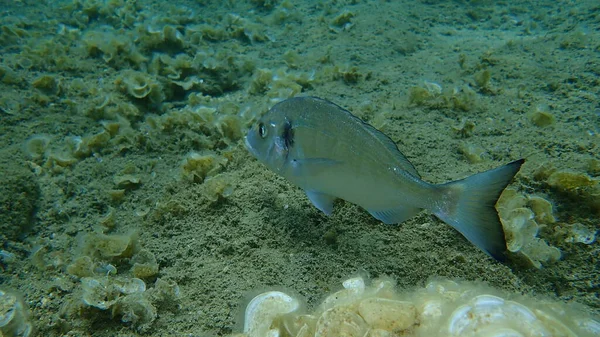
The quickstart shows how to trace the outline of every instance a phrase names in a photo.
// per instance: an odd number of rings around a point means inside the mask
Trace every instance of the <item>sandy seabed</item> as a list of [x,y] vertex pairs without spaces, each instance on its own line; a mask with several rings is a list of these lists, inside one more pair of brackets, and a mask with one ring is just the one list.
[[[574,242],[569,232],[575,226],[593,233],[600,227],[597,181],[600,174],[600,108],[598,101],[600,82],[600,6],[594,1],[565,2],[535,1],[520,5],[489,1],[328,1],[320,3],[283,1],[89,1],[65,2],[13,1],[2,6],[0,45],[0,208],[0,287],[21,295],[38,336],[208,336],[228,334],[239,329],[239,312],[248,296],[267,289],[287,289],[302,296],[311,307],[357,272],[392,278],[401,290],[421,287],[432,278],[478,281],[509,292],[584,304],[588,313],[599,315],[599,243]],[[542,197],[553,204],[556,222],[541,229],[537,236],[561,251],[562,257],[537,269],[516,253],[506,264],[495,262],[434,216],[424,212],[398,226],[385,226],[358,207],[339,201],[332,216],[328,218],[311,205],[302,191],[266,169],[244,149],[242,137],[248,126],[278,100],[295,95],[321,96],[349,110],[389,135],[427,181],[442,184],[525,157],[527,161],[510,187],[526,195]],[[126,292],[101,293],[136,277],[143,279],[147,291],[125,303]],[[107,284],[92,291],[109,302],[105,308],[91,305],[84,286],[91,277]],[[549,183],[545,172],[572,172],[578,179],[571,188]]]

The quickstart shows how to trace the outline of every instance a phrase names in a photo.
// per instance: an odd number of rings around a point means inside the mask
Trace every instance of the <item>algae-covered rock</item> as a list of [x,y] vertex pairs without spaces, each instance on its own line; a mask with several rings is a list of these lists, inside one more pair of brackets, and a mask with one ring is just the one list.
[[226,163],[225,158],[219,157],[213,154],[202,155],[193,151],[185,158],[181,168],[182,177],[187,180],[197,183],[202,183],[208,177],[214,175],[219,172]]
[[481,146],[468,142],[461,142],[458,149],[459,151],[469,163],[478,163],[484,161],[484,156],[486,152]]
[[299,68],[299,66],[302,60],[301,56],[296,52],[291,50],[289,50],[283,54],[283,59],[287,66],[291,69],[295,69]]
[[67,266],[67,273],[79,277],[90,277],[94,275],[94,264],[92,260],[89,256],[80,256],[75,259],[72,263]]
[[51,95],[58,95],[60,92],[60,82],[53,76],[47,75],[43,75],[33,80],[32,85],[33,87],[40,90],[46,94]]
[[11,174],[3,174],[0,178],[0,237],[4,243],[7,239],[14,240],[22,239],[34,225],[35,221],[35,214],[40,196],[40,192],[37,180],[34,174],[18,162],[12,161],[0,164],[1,172],[11,172]]
[[534,179],[544,183],[554,191],[560,193],[562,197],[570,199],[580,205],[584,205],[589,206],[593,213],[600,214],[600,179],[594,178],[587,174],[582,172],[564,171],[556,169],[552,164],[546,163],[537,169],[534,175]]
[[127,295],[139,293],[143,293],[146,289],[145,283],[141,280],[136,278],[130,279],[107,277],[94,278],[90,277],[83,277],[81,281],[83,292],[83,296],[82,297],[85,304],[104,310],[111,308],[123,295]]
[[547,224],[551,224],[557,222],[553,214],[553,207],[551,202],[543,198],[538,196],[528,196],[528,204],[531,209],[535,215],[535,219],[538,223]]
[[113,181],[115,185],[118,189],[123,189],[128,190],[136,188],[141,184],[141,180],[138,176],[131,174],[125,174],[123,175],[118,175],[113,178]]
[[[277,100],[289,98],[299,94],[305,88],[310,88],[315,80],[315,73],[291,72],[284,68],[280,68],[274,73],[269,69],[257,69],[250,83],[248,91],[251,94],[267,94],[268,96]],[[331,76],[336,78],[344,76],[332,68]]]
[[424,105],[428,101],[435,97],[437,94],[428,90],[424,87],[419,86],[415,86],[410,88],[409,92],[408,97],[409,104],[419,106]]
[[600,176],[600,160],[596,159],[590,159],[588,162],[587,169],[587,173],[591,175],[592,176]]
[[555,122],[555,118],[553,114],[549,111],[549,107],[544,104],[538,104],[529,115],[531,122],[535,125],[539,127],[545,127],[553,125]]
[[598,181],[593,179],[584,173],[578,173],[566,171],[559,171],[553,173],[548,177],[547,182],[550,186],[559,190],[563,192],[570,192],[597,185]]
[[155,257],[153,253],[146,249],[142,249],[132,257],[131,262],[133,265],[131,268],[131,272],[134,277],[142,279],[148,278],[154,276],[158,274],[159,267]]
[[338,33],[349,30],[353,26],[352,19],[357,15],[353,12],[348,10],[344,10],[333,18],[330,22],[330,26],[329,27],[332,32]]
[[466,138],[471,137],[473,132],[475,128],[475,123],[466,119],[463,119],[460,125],[456,127],[452,127],[453,131],[461,138]]
[[588,245],[593,244],[596,240],[596,236],[599,231],[595,228],[579,223],[575,223],[569,225],[566,229],[563,234],[565,238],[565,242],[574,243],[580,243]]
[[122,322],[131,325],[140,331],[146,331],[157,317],[157,309],[143,293],[136,293],[120,298],[115,304],[112,309],[113,315],[120,316]]
[[260,24],[249,19],[240,16],[236,14],[231,13],[225,16],[223,24],[227,27],[227,31],[231,37],[252,44],[256,42],[265,42],[271,40],[271,39],[265,30],[265,25]]
[[117,234],[108,235],[99,233],[89,233],[80,237],[81,243],[81,250],[84,255],[95,257],[106,260],[117,258],[131,257],[136,252],[139,250],[138,236],[136,232],[133,232],[121,235]]
[[48,135],[39,134],[41,135],[34,135],[27,139],[23,147],[24,152],[32,159],[37,160],[43,158],[46,154],[48,150],[52,138]]
[[105,311],[110,314],[110,317],[117,318],[123,323],[139,331],[145,332],[156,319],[158,310],[156,305],[172,306],[180,297],[179,288],[175,282],[158,279],[155,283],[153,288],[147,289],[146,284],[140,278],[106,277],[84,277],[81,281],[83,302],[86,306],[91,307]]
[[176,282],[159,278],[157,278],[153,288],[149,289],[149,292],[153,302],[164,304],[173,304],[177,302],[181,297],[180,289]]
[[426,81],[421,85],[413,87],[409,90],[408,97],[408,101],[409,105],[423,107],[429,109],[449,109],[460,112],[465,112],[473,110],[477,105],[477,93],[468,86],[456,87],[449,89],[443,89],[442,86],[436,83]]
[[[89,319],[118,319],[127,326],[142,332],[146,331],[157,317],[157,304],[172,307],[179,298],[179,288],[176,283],[158,279],[153,287],[148,292],[146,284],[142,279],[154,278],[158,273],[159,266],[153,253],[148,250],[139,248],[138,235],[135,232],[123,235],[109,235],[92,233],[80,236],[80,244],[79,255],[67,268],[67,273],[81,278],[81,284],[80,291],[74,292],[75,296],[74,300],[65,304],[64,313],[70,319],[79,316]],[[122,268],[117,276],[117,268],[108,262],[112,261],[120,268],[129,265],[129,269]],[[104,317],[98,314],[101,310],[107,313]],[[92,310],[93,315],[88,314],[87,310]]]
[[283,68],[277,70],[273,77],[268,89],[267,95],[272,98],[279,100],[289,98],[298,95],[305,88],[310,88],[315,79],[315,73],[294,72],[288,71]]
[[109,198],[113,203],[117,204],[123,202],[125,198],[126,193],[126,189],[112,189],[107,192]]
[[39,168],[46,168],[53,172],[60,172],[64,168],[70,167],[79,161],[75,157],[75,144],[72,140],[72,138],[68,138],[66,145],[62,148],[55,146],[51,146],[52,136],[40,134],[32,136],[25,141],[23,148],[24,152],[31,158],[36,165],[40,165]]
[[543,164],[535,170],[534,175],[533,173],[533,178],[538,181],[543,181],[547,180],[550,175],[557,171],[557,170],[552,163],[548,162]]
[[261,68],[256,70],[253,76],[249,86],[248,92],[251,94],[261,94],[265,93],[269,89],[269,85],[270,85],[273,79],[273,72],[269,69],[263,69]]
[[345,83],[350,85],[358,83],[359,80],[367,76],[361,72],[360,72],[359,68],[355,66],[345,65],[339,66],[334,66],[332,70],[333,79],[341,79]]
[[477,73],[474,77],[475,83],[480,90],[484,91],[489,90],[489,87],[491,79],[491,73],[489,69],[487,69]]
[[125,93],[135,100],[142,101],[146,101],[151,104],[158,105],[165,101],[166,97],[161,83],[154,77],[147,73],[135,71],[125,71],[116,81],[117,86]]
[[507,242],[507,246],[508,250],[514,253],[519,253],[526,257],[535,268],[541,268],[543,264],[550,262],[559,260],[561,256],[561,252],[558,248],[551,246],[544,240],[537,237],[541,226],[552,223],[555,221],[552,211],[551,203],[544,199],[538,196],[526,196],[512,189],[506,189],[498,200],[497,207],[504,229]]
[[140,45],[143,51],[156,50],[163,50],[173,52],[182,50],[185,44],[184,36],[178,28],[168,24],[161,27],[154,27],[150,25],[140,25],[138,28],[138,37],[136,42]]
[[204,192],[209,201],[216,202],[222,199],[230,196],[233,192],[233,180],[229,177],[222,175],[218,175],[206,180],[204,184],[205,187]]
[[135,50],[129,37],[125,35],[116,33],[112,28],[105,27],[103,30],[91,30],[84,34],[82,38],[83,43],[89,56],[102,58],[106,63],[113,64],[120,64],[126,60],[131,51]]
[[100,132],[83,137],[73,137],[72,140],[71,152],[74,157],[80,159],[85,158],[89,156],[94,153],[99,152],[107,148],[108,145],[111,138],[110,133],[104,130],[100,131]]
[[237,141],[243,137],[242,126],[240,118],[236,115],[221,115],[216,121],[215,123],[221,135],[226,139],[233,142]]

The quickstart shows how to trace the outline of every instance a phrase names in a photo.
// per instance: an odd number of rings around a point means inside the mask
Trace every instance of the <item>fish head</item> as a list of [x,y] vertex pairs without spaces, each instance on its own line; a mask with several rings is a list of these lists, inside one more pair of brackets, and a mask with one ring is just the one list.
[[275,114],[271,111],[258,121],[248,132],[245,138],[245,144],[250,153],[273,171],[282,174],[285,168],[289,158],[289,150],[293,143],[293,130],[289,121],[285,117],[280,114]]

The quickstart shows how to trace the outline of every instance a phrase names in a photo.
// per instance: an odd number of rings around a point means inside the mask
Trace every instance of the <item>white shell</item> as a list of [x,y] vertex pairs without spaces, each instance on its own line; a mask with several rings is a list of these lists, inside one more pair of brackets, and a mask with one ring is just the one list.
[[362,278],[353,278],[343,283],[345,288],[329,296],[313,315],[299,313],[299,302],[291,296],[275,291],[262,294],[254,298],[247,307],[244,334],[229,337],[410,337],[424,336],[465,337],[585,337],[600,336],[600,322],[559,302],[522,299],[529,305],[483,293],[484,287],[475,287],[469,283],[461,284],[450,281],[434,281],[412,294],[398,293],[391,281],[383,279],[375,280],[367,286]]
[[439,299],[427,299],[421,304],[420,309],[421,317],[425,317],[429,320],[433,320],[442,317],[442,306],[443,302]]
[[358,307],[358,311],[361,316],[370,327],[376,329],[380,329],[390,331],[396,331],[407,330],[417,323],[417,314],[415,306],[410,302],[406,302],[388,299],[378,298],[368,298],[361,301]]
[[142,280],[138,278],[132,278],[127,280],[120,285],[116,283],[115,282],[115,287],[124,294],[128,294],[141,293],[145,292],[146,288],[145,282]]
[[[467,304],[461,306],[452,313],[448,323],[448,331],[451,336],[531,336],[551,336],[550,332],[542,325],[542,323],[531,310],[521,304],[511,301],[506,301],[502,298],[490,295],[479,295],[474,298]],[[483,335],[483,331],[489,332]]]
[[365,284],[364,280],[360,277],[356,277],[347,280],[343,282],[344,289],[336,292],[326,298],[321,305],[321,308],[324,310],[332,307],[349,303],[358,299],[364,294],[365,290]]
[[280,333],[278,329],[271,329],[269,330],[268,330],[265,336],[266,337],[280,337]]
[[299,337],[310,337],[314,335],[311,331],[309,326],[305,324],[299,329],[297,334],[294,336]]
[[346,289],[354,289],[362,291],[364,291],[365,287],[365,282],[363,281],[365,280],[360,277],[355,277],[357,278],[353,278],[343,281],[343,287]]
[[477,331],[477,335],[479,336],[492,337],[525,337],[524,335],[517,331],[510,329],[506,328],[502,328],[494,327],[492,328],[485,329],[487,328],[485,328],[479,331]]
[[319,319],[316,326],[315,337],[364,337],[370,328],[361,317],[357,314],[345,307],[337,306],[324,312]]
[[391,281],[387,279],[377,279],[379,280],[374,280],[372,284],[371,283],[371,288],[373,288],[374,292],[374,294],[381,298],[392,298],[394,297],[396,293],[395,284]]
[[12,336],[27,337],[31,335],[33,330],[32,324],[28,320],[27,308],[18,296],[7,291],[0,290],[0,336]]
[[277,334],[272,330],[273,321],[279,316],[293,312],[299,308],[300,304],[298,300],[282,292],[276,291],[271,291],[258,295],[252,299],[246,308],[244,326],[244,333],[251,337],[278,336],[280,331],[276,330]]
[[[552,315],[541,310],[535,309],[535,312],[539,320],[543,323],[544,327],[550,331],[553,336],[570,337],[577,337],[577,334],[576,334],[559,320],[558,318]],[[564,315],[564,311],[562,314]]]
[[370,330],[368,334],[368,337],[393,337],[397,335],[394,335],[390,332],[385,330],[377,329],[373,329],[375,330]]
[[17,313],[17,304],[18,302],[17,297],[9,293],[3,292],[5,291],[0,290],[0,328],[2,328],[9,325]]
[[283,320],[283,325],[288,335],[297,337],[304,336],[312,336],[314,333],[314,327],[316,324],[318,317],[311,315],[297,315]]

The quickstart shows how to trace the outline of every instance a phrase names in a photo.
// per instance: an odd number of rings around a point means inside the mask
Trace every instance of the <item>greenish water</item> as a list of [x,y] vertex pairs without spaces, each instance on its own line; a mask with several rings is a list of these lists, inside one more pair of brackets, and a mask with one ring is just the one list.
[[[38,336],[215,336],[239,331],[239,313],[246,297],[269,288],[286,289],[302,296],[310,307],[317,305],[345,279],[360,272],[392,278],[401,290],[424,286],[432,277],[481,282],[510,293],[583,304],[582,311],[599,316],[599,243],[593,238],[600,225],[600,108],[598,101],[600,82],[600,6],[593,1],[570,3],[538,1],[521,4],[487,1],[332,1],[318,2],[272,1],[82,1],[69,2],[6,1],[1,5],[0,64],[0,289],[21,296]],[[526,237],[537,244],[510,254],[508,263],[498,263],[477,249],[450,227],[425,212],[397,226],[384,225],[356,206],[339,201],[331,218],[318,211],[299,190],[253,159],[242,144],[246,129],[278,101],[297,95],[319,96],[344,107],[390,136],[427,182],[442,184],[522,158],[527,160],[511,185],[516,207],[533,209],[539,231]],[[553,221],[534,209],[534,196],[551,202]],[[560,260],[545,254],[550,249],[560,250]]]

